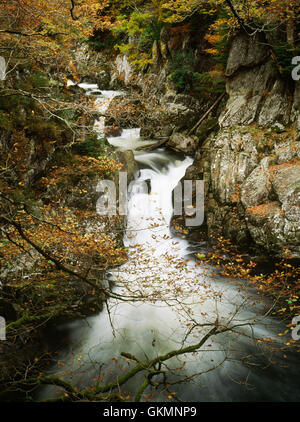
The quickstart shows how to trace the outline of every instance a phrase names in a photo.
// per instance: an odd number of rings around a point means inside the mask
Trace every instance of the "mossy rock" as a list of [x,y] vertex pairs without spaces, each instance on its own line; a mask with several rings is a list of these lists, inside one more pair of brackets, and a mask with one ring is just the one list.
[[200,142],[203,142],[209,136],[212,131],[217,131],[219,128],[218,119],[216,118],[207,118],[201,123],[196,132],[196,136],[198,137]]
[[105,152],[106,147],[109,146],[108,142],[106,137],[100,138],[99,138],[97,134],[93,134],[90,136],[85,140],[79,143],[75,144],[73,148],[74,152],[82,156],[87,156],[95,158],[99,158],[98,157]]

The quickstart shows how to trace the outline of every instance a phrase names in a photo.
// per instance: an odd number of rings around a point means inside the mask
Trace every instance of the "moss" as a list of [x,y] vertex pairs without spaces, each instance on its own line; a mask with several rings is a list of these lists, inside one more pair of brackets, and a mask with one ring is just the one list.
[[92,134],[85,140],[79,143],[75,144],[73,148],[74,152],[82,156],[87,156],[95,158],[98,158],[105,151],[107,143],[107,139],[104,137],[99,139],[97,134]]
[[0,128],[5,130],[7,131],[11,131],[13,128],[13,122],[11,118],[10,119],[10,115],[3,110],[0,110]]
[[42,72],[38,71],[34,71],[36,72],[31,73],[28,79],[34,88],[42,88],[49,87],[50,81],[46,74]]

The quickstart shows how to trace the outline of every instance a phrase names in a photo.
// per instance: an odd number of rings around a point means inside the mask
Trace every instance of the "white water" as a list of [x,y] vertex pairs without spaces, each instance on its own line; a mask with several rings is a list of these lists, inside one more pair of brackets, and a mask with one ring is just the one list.
[[[95,106],[99,112],[104,114],[96,121],[94,126],[95,130],[100,134],[98,135],[103,135],[105,126],[105,117],[104,115],[107,110],[112,99],[117,96],[124,94],[122,91],[101,90],[101,95],[95,96]],[[81,83],[79,86],[87,91],[87,95],[89,95],[95,90],[99,91],[98,86],[96,85],[87,84]]]
[[[141,359],[152,358],[169,351],[197,343],[208,331],[217,319],[220,325],[252,323],[238,328],[236,333],[220,334],[209,339],[197,354],[186,354],[167,362],[171,381],[198,373],[203,374],[183,385],[171,387],[184,401],[289,400],[298,396],[294,388],[295,383],[290,376],[290,385],[286,386],[284,381],[286,376],[283,369],[277,367],[266,372],[261,371],[256,365],[262,358],[252,362],[252,366],[241,362],[240,357],[259,351],[250,338],[275,337],[281,328],[271,317],[261,318],[263,308],[256,303],[257,297],[252,293],[238,289],[238,284],[218,276],[212,277],[192,259],[188,259],[190,245],[186,240],[172,237],[170,230],[170,221],[173,213],[172,200],[172,191],[183,176],[186,169],[192,162],[191,158],[182,158],[162,150],[149,153],[135,152],[136,159],[140,165],[141,171],[129,190],[127,226],[124,243],[128,250],[129,260],[121,267],[111,271],[110,278],[115,283],[113,291],[122,295],[140,297],[135,303],[113,299],[109,301],[110,316],[106,310],[84,321],[76,321],[61,327],[58,332],[68,335],[68,345],[59,353],[58,360],[65,363],[61,370],[55,365],[50,372],[65,373],[64,377],[77,383],[92,384],[100,374],[104,374],[103,382],[114,379],[115,375],[122,374],[131,364],[120,357],[120,352],[128,352]],[[108,139],[113,144],[126,149],[141,144],[138,130],[124,130],[121,137]],[[143,380],[139,375],[123,388],[132,395]],[[39,398],[44,398],[54,394],[59,388],[44,387]],[[166,400],[166,394],[157,394],[151,400]],[[151,186],[151,193],[147,193],[144,182],[148,180]],[[242,386],[238,383],[246,381],[251,385]],[[176,370],[183,365],[183,370]]]
[[117,137],[109,138],[109,141],[111,145],[119,149],[120,150],[134,150],[138,147],[141,146],[145,146],[153,144],[153,141],[141,141],[140,136],[140,129],[138,128],[135,128],[131,129],[123,129],[122,134],[121,136]]

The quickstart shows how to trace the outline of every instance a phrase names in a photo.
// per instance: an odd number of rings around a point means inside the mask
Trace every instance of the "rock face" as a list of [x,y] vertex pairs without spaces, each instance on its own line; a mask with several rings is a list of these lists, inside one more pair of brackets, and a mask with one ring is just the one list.
[[235,38],[231,47],[227,64],[226,72],[226,76],[231,76],[235,74],[241,67],[246,68],[253,67],[262,63],[270,56],[270,51],[266,43],[263,43],[264,40],[257,37],[248,37],[245,33],[241,33],[238,37]]
[[144,119],[141,125],[141,136],[150,139],[156,139],[160,137],[169,136],[173,133],[178,132],[182,132],[193,126],[198,120],[201,108],[199,102],[190,95],[168,93],[162,97],[157,105],[153,107],[151,104],[148,104],[148,112],[144,117]]
[[212,187],[215,196],[219,203],[224,205],[230,203],[236,194],[236,187],[241,184],[246,177],[250,174],[257,164],[258,160],[258,155],[254,140],[250,134],[236,131],[224,131],[214,138],[212,142],[212,159],[210,168],[210,172]]
[[288,87],[288,81],[278,78],[278,71],[271,56],[271,51],[266,44],[266,41],[260,37],[249,37],[245,34],[241,34],[233,40],[228,60],[226,71],[227,80],[226,89],[229,96],[229,99],[225,108],[219,119],[219,123],[222,128],[229,127],[236,125],[249,125],[255,122],[261,127],[268,127],[277,122],[287,125],[289,123],[291,115],[291,104],[289,100],[290,93]]
[[289,249],[295,257],[300,257],[300,161],[293,160],[284,164],[275,165],[268,167],[268,158],[265,161],[265,170],[262,166],[254,171],[241,187],[241,201],[245,208],[247,225],[251,235],[255,242],[268,250],[276,253],[285,249]]
[[228,100],[219,117],[219,132],[213,133],[199,145],[193,166],[186,171],[185,179],[194,179],[205,178],[205,228],[211,241],[215,241],[220,236],[228,237],[234,243],[248,248],[252,246],[264,253],[283,257],[288,250],[292,257],[300,259],[300,87],[299,82],[294,85],[283,79],[277,69],[266,41],[261,35],[251,38],[241,33],[232,42],[226,70]]
[[110,83],[112,87],[115,83],[115,80],[119,77],[121,77],[126,85],[128,84],[134,72],[133,69],[130,64],[126,55],[119,55],[116,59],[116,73],[114,74],[113,75]]
[[[261,137],[250,127],[243,128],[225,129],[207,139],[202,148],[198,150],[194,164],[186,173],[185,179],[199,179],[203,175],[205,182],[205,210],[208,235],[212,241],[220,236],[225,236],[229,238],[235,243],[243,247],[255,246],[268,253],[283,257],[287,249],[293,257],[300,258],[300,144],[296,141],[292,142],[282,141],[283,135],[277,136],[276,141],[268,151],[268,155],[261,152]],[[272,138],[275,134],[268,132],[268,136]]]
[[[205,179],[205,228],[211,240],[224,236],[231,238],[232,242],[247,248],[251,245],[264,253],[284,256],[286,250],[290,251],[293,257],[300,258],[300,200],[299,196],[300,172],[299,168],[300,150],[300,82],[294,83],[281,75],[266,35],[259,33],[253,37],[249,37],[244,33],[237,34],[232,41],[225,74],[227,97],[198,127],[194,136],[186,135],[208,109],[203,103],[189,95],[178,94],[168,79],[166,63],[172,58],[172,50],[168,33],[166,29],[153,46],[153,64],[152,75],[137,75],[136,82],[144,99],[137,105],[138,115],[125,114],[121,126],[127,120],[133,122],[134,127],[141,127],[141,135],[147,139],[170,137],[167,146],[175,150],[196,156],[194,163],[186,172],[185,179]],[[127,82],[133,77],[124,59],[118,58],[118,68]],[[109,124],[120,124],[115,121],[109,121]]]
[[201,179],[202,175],[205,182],[205,203],[206,225],[208,236],[212,241],[220,236],[230,237],[232,241],[242,246],[246,246],[249,242],[250,235],[244,217],[244,211],[239,200],[239,188],[244,181],[254,170],[259,162],[259,155],[254,138],[246,131],[224,129],[217,134],[209,137],[204,143],[201,149],[198,150],[194,164],[194,171],[190,172],[188,168],[188,179]]

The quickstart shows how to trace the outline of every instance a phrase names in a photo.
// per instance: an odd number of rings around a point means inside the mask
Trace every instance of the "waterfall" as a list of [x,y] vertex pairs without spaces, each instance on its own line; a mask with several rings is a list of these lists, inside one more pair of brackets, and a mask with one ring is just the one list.
[[[92,385],[101,373],[103,382],[110,381],[133,365],[120,357],[121,352],[131,353],[139,359],[153,358],[169,351],[197,343],[207,332],[209,324],[214,324],[217,318],[219,324],[226,324],[230,321],[242,325],[234,331],[220,334],[209,339],[198,354],[187,354],[168,360],[169,381],[174,382],[182,377],[191,377],[189,382],[172,386],[172,390],[184,401],[258,401],[297,400],[297,373],[289,371],[289,386],[284,381],[288,375],[280,365],[270,367],[267,372],[260,369],[259,363],[268,363],[263,347],[252,341],[252,337],[278,339],[277,334],[283,326],[269,316],[257,322],[263,311],[261,302],[253,291],[240,289],[241,281],[227,279],[218,275],[212,276],[212,268],[201,268],[192,257],[188,240],[171,236],[170,221],[173,213],[172,192],[193,160],[189,157],[183,157],[162,149],[149,153],[135,151],[135,157],[140,167],[140,172],[129,186],[127,228],[124,238],[124,244],[128,249],[128,261],[120,267],[110,271],[109,278],[114,284],[113,291],[121,295],[140,297],[134,303],[110,298],[107,309],[95,316],[65,324],[58,328],[57,333],[62,336],[67,334],[68,342],[59,353],[58,360],[65,363],[62,371],[55,364],[49,373],[71,374],[72,383]],[[112,145],[125,149],[136,147],[142,143],[138,129],[123,130],[121,136],[108,139]],[[127,383],[125,389],[132,396],[144,378],[139,375]],[[57,387],[44,387],[40,390],[39,399],[56,395]],[[99,98],[100,107],[108,107],[106,100],[114,97],[117,93],[101,91],[104,98]],[[154,401],[167,400],[167,396],[161,392],[153,396]],[[261,355],[255,359],[241,359],[257,352]],[[277,362],[285,362],[281,356],[276,356]],[[98,87],[85,86],[86,89],[98,89]],[[198,379],[192,376],[197,373],[201,374]],[[244,325],[252,321],[254,325]],[[297,362],[291,358],[289,362]],[[103,127],[103,121],[98,125]]]

